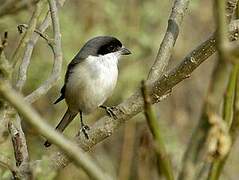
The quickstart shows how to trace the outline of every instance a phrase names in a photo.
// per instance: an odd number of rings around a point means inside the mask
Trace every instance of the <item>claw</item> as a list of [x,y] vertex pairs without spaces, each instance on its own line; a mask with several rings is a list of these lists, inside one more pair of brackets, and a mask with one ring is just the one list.
[[114,119],[117,119],[117,116],[114,111],[117,110],[116,107],[112,106],[114,107],[109,107],[101,105],[100,107],[104,109],[105,109],[106,113],[111,117]]
[[86,138],[87,139],[89,139],[89,136],[87,131],[91,130],[90,129],[90,127],[86,125],[82,125],[81,131],[82,131]]

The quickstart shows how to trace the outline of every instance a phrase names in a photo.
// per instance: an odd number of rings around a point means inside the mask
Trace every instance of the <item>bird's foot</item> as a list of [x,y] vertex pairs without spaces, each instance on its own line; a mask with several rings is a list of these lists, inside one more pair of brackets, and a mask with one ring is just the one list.
[[110,107],[101,105],[100,107],[104,109],[105,109],[106,113],[111,117],[114,119],[118,119],[118,118],[115,112],[116,112],[117,108],[114,106]]
[[81,129],[81,130],[83,133],[86,139],[89,139],[88,131],[90,130],[90,127],[84,124],[82,124]]

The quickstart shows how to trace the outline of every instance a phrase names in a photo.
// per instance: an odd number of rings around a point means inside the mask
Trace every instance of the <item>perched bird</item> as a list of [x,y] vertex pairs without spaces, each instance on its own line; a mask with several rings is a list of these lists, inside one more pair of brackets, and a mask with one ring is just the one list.
[[[98,36],[89,40],[81,49],[78,53],[73,59],[68,66],[65,77],[65,81],[64,85],[61,90],[61,96],[56,100],[54,104],[59,102],[65,98],[68,108],[62,119],[55,129],[62,133],[64,130],[75,117],[79,112],[81,123],[81,129],[84,134],[87,139],[88,137],[87,131],[89,130],[89,127],[83,123],[83,114],[88,114],[95,110],[95,109],[99,107],[104,108],[109,115],[113,115],[111,109],[103,104],[112,93],[115,87],[117,82],[118,72],[118,62],[122,54],[123,55],[128,55],[132,53],[129,50],[123,46],[121,42],[117,38],[110,36]],[[50,141],[46,141],[44,145],[47,147],[51,145]]]

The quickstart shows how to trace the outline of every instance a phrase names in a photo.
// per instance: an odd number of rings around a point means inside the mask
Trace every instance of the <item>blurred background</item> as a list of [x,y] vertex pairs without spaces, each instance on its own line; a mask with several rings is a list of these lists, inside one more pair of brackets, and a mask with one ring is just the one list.
[[[112,35],[117,37],[132,51],[132,55],[125,57],[120,61],[119,68],[120,72],[119,79],[116,89],[106,104],[110,106],[117,104],[131,95],[140,84],[141,80],[146,79],[150,68],[153,63],[167,26],[167,21],[171,11],[172,1],[164,0],[107,0],[103,1],[83,0],[68,0],[59,12],[61,28],[64,60],[61,79],[54,88],[49,91],[47,95],[39,99],[34,105],[38,112],[54,127],[62,117],[66,109],[65,101],[53,106],[53,103],[60,93],[67,65],[87,40],[98,35]],[[195,70],[189,79],[185,80],[174,88],[172,94],[162,102],[154,106],[161,128],[167,150],[171,158],[176,170],[180,169],[181,160],[192,132],[199,118],[207,90],[214,63],[215,55]],[[159,179],[157,172],[155,156],[153,149],[152,138],[143,114],[141,113],[128,122],[109,138],[92,149],[90,153],[98,164],[106,171],[122,180],[127,179]],[[207,38],[214,30],[212,7],[212,2],[207,0],[192,0],[182,25],[168,70],[176,65],[194,48]],[[53,57],[51,51],[44,40],[40,39],[35,47],[28,73],[27,83],[24,88],[24,95],[28,94],[39,86],[49,75],[51,71]],[[9,44],[6,52],[9,57],[19,41],[19,35],[16,28],[18,24],[27,23],[31,17],[32,9],[28,9],[15,14],[0,17],[0,32],[9,31]],[[55,147],[48,150],[43,146],[44,139],[30,126],[22,124],[26,134],[31,158],[33,160],[48,156]],[[238,146],[233,149],[224,171],[222,179],[238,179],[239,173],[239,159],[237,155],[239,151]],[[86,174],[71,164],[59,172],[55,178],[60,180],[66,179],[88,179]],[[72,138],[79,130],[79,117],[77,117],[63,134]],[[85,122],[90,125],[103,115],[104,111],[99,110],[85,117]],[[8,155],[12,153],[10,140],[0,145],[2,152]],[[10,172],[4,170],[0,170],[3,179],[9,179]],[[49,36],[52,30],[48,30]]]

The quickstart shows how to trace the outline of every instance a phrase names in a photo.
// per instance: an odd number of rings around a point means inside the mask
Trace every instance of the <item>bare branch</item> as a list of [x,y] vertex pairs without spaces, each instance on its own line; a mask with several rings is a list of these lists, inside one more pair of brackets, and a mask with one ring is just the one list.
[[[51,49],[53,49],[52,40],[49,40],[47,36],[48,35],[43,34],[45,30],[49,27],[51,20],[50,14],[48,11],[43,21],[39,27],[39,28],[34,30],[35,34],[33,34],[31,38],[27,44],[26,49],[25,49],[22,62],[19,68],[18,81],[17,79],[16,87],[20,90],[22,89],[25,83],[27,78],[26,76],[27,72],[30,62],[31,57],[33,50],[34,47],[38,40],[39,36],[43,38],[47,41],[48,45],[50,45]],[[64,5],[65,0],[61,0],[58,2],[60,7]],[[22,27],[27,28],[28,28],[27,24]]]
[[22,95],[18,93],[13,89],[10,86],[6,81],[1,80],[0,83],[0,92],[1,96],[9,102],[24,118],[24,119],[34,127],[35,127],[38,132],[62,149],[70,159],[72,159],[75,164],[84,169],[89,176],[93,179],[100,180],[106,180],[111,179],[108,175],[101,171],[95,164],[91,158],[80,149],[77,145],[66,139],[63,135],[56,131],[48,125],[45,122],[31,106],[26,102],[25,101]]
[[[53,48],[52,41],[54,40],[49,39],[49,37],[45,34],[39,30],[37,29],[35,29],[34,32],[38,34],[38,35],[44,39],[51,48],[52,50]],[[18,31],[21,33],[23,33],[23,29],[28,29],[29,28],[27,24],[21,24],[19,25],[18,26]],[[48,18],[48,13],[47,16],[46,18]]]
[[50,10],[53,28],[54,34],[54,47],[53,45],[54,60],[53,69],[50,77],[39,87],[24,99],[27,99],[25,100],[31,103],[33,102],[46,93],[47,93],[50,88],[55,85],[60,76],[61,69],[62,63],[62,57],[61,42],[61,38],[59,21],[57,13],[57,7],[55,3],[51,3],[54,1],[49,1],[50,6]]
[[[16,88],[21,91],[26,81],[27,77],[27,72],[30,62],[31,57],[33,50],[34,47],[40,35],[41,36],[47,38],[41,34],[47,29],[50,24],[50,15],[48,11],[45,17],[45,18],[39,28],[39,30],[34,30],[34,32],[38,31],[37,32],[36,34],[33,34],[31,38],[27,44],[26,49],[25,49],[21,65],[20,64],[19,70],[18,79],[16,83]],[[27,27],[28,29],[28,26]]]
[[[105,173],[100,170],[86,154],[82,155],[82,150],[78,148],[75,144],[67,140],[60,134],[54,130],[50,128],[30,106],[30,105],[25,102],[23,97],[12,89],[8,83],[3,79],[2,79],[0,83],[0,90],[2,97],[11,103],[18,111],[21,115],[47,138],[53,142],[61,147],[68,156],[88,173],[91,178],[100,180],[111,179]],[[58,18],[57,14],[56,1],[54,0],[48,0],[53,24],[53,28],[55,37],[54,52],[54,59],[60,63],[57,67],[57,72],[60,72],[62,58],[60,34]],[[14,145],[20,145],[15,147],[15,153],[19,152],[22,145],[19,142],[19,135],[17,131],[10,126],[10,129],[13,133],[14,140]],[[16,154],[17,161],[20,162],[18,165],[22,163],[24,158],[21,153]]]
[[161,43],[154,63],[152,67],[151,68],[148,79],[151,81],[154,81],[160,77],[164,73],[166,68],[168,64],[176,41],[179,33],[179,29],[189,4],[189,0],[175,0],[174,3],[170,17],[168,21],[168,27],[162,42]]
[[[149,86],[149,90],[151,94],[152,103],[158,103],[162,98],[166,94],[171,91],[172,88],[181,81],[182,81],[186,78],[188,78],[193,71],[195,69],[204,61],[209,57],[216,52],[215,43],[216,45],[215,36],[211,36],[209,39],[204,42],[185,57],[180,64],[166,75],[160,78],[155,82]],[[118,118],[117,121],[107,116],[105,116],[100,119],[92,126],[89,128],[91,129],[88,133],[90,138],[89,140],[85,139],[85,136],[81,133],[75,138],[81,148],[86,151],[87,151],[95,145],[113,134],[122,124],[126,122],[131,118],[143,110],[143,101],[139,88],[133,95],[123,102],[117,106],[115,113]],[[61,168],[66,166],[70,162],[67,157],[60,153],[56,153],[51,156],[52,162],[56,167]],[[233,21],[230,25],[231,40],[236,40],[239,30],[239,21]]]
[[25,34],[23,36],[21,40],[20,41],[18,46],[13,54],[11,62],[13,64],[13,68],[15,66],[18,61],[19,61],[21,52],[25,47],[30,38],[34,32],[35,29],[37,24],[37,19],[39,16],[41,12],[43,4],[43,1],[40,1],[40,2],[36,4],[36,7],[31,18],[29,23],[29,27]]

